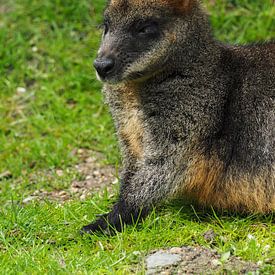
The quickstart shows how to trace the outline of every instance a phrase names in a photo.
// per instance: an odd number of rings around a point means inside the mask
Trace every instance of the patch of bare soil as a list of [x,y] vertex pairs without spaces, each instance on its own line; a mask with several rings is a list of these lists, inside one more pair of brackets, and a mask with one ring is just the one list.
[[4,26],[4,23],[2,19],[1,21],[2,18],[3,19],[3,15],[4,15],[9,12],[11,11],[11,5],[10,0],[0,0],[0,23],[0,28]]
[[213,250],[198,246],[198,247],[185,246],[183,247],[175,247],[170,249],[154,251],[151,255],[148,256],[146,260],[147,268],[147,274],[161,274],[165,275],[176,274],[233,274],[246,274],[250,272],[256,272],[260,267],[255,263],[243,261],[239,258],[234,256],[230,256],[230,254],[224,255],[220,255],[214,250]]
[[3,0],[2,0],[0,0],[0,15],[4,14],[8,11],[8,7],[6,2],[5,4]]
[[116,173],[114,167],[100,164],[100,160],[103,156],[98,153],[87,151],[81,149],[77,151],[81,156],[82,162],[76,165],[75,168],[78,172],[84,178],[81,180],[73,180],[70,190],[72,193],[77,194],[81,197],[85,198],[86,194],[87,196],[92,191],[98,190],[105,186],[113,184],[117,182]]
[[79,150],[74,150],[73,154],[78,155],[79,163],[73,167],[68,168],[64,171],[59,169],[55,171],[41,171],[33,176],[32,174],[30,181],[35,183],[38,179],[44,178],[46,181],[50,182],[59,177],[62,179],[62,177],[65,173],[69,174],[71,173],[79,175],[73,179],[70,185],[70,187],[64,190],[57,190],[49,191],[42,189],[37,190],[32,194],[24,199],[22,203],[28,203],[34,200],[45,200],[43,199],[58,201],[62,202],[70,199],[74,197],[79,197],[80,199],[84,199],[88,196],[104,187],[106,187],[108,191],[112,191],[112,185],[118,182],[115,168],[109,165],[105,165],[101,164],[103,157],[100,153],[88,150],[82,149],[77,149]]

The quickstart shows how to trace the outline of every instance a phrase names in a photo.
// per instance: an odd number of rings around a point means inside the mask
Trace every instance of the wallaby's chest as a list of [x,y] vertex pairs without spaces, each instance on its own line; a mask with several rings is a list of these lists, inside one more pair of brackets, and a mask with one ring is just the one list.
[[143,155],[144,124],[143,120],[143,116],[139,95],[137,90],[134,86],[126,85],[111,91],[108,91],[108,96],[107,100],[109,105],[110,105],[112,114],[115,121],[118,136],[129,152],[136,158],[141,159]]

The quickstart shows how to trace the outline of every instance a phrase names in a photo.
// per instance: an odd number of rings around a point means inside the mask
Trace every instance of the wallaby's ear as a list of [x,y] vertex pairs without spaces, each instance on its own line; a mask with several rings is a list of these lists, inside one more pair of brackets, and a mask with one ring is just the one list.
[[198,0],[162,0],[167,3],[166,4],[175,9],[175,12],[182,13],[187,13],[191,11],[192,9],[196,4]]
[[138,6],[144,6],[148,4],[151,4],[170,7],[174,9],[175,13],[184,14],[185,14],[189,13],[192,9],[199,1],[200,0],[109,0],[109,6],[129,7],[127,6],[132,3],[137,5]]

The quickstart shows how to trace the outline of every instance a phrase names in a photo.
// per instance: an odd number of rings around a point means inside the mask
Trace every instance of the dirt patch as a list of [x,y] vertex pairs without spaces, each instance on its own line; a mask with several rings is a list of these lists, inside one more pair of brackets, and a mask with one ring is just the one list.
[[103,157],[100,153],[84,149],[79,149],[72,152],[74,154],[78,157],[79,163],[73,167],[70,167],[65,171],[58,169],[54,171],[41,171],[31,176],[30,181],[34,183],[39,179],[43,179],[50,182],[59,177],[60,181],[65,174],[77,174],[78,176],[73,179],[69,187],[64,190],[57,190],[49,191],[42,189],[37,190],[32,194],[24,199],[22,203],[28,203],[34,200],[44,200],[65,201],[77,197],[81,199],[84,199],[93,193],[98,191],[104,187],[110,192],[113,190],[112,186],[118,182],[116,169],[112,166],[108,165],[103,165],[102,162]]
[[1,0],[0,1],[0,15],[2,15],[8,12],[9,10],[8,3],[2,3],[5,1]]
[[100,160],[104,157],[98,153],[80,149],[78,153],[83,161],[75,166],[75,168],[78,172],[83,178],[82,180],[74,180],[71,185],[70,190],[72,193],[77,194],[82,198],[85,198],[92,191],[98,190],[105,186],[109,186],[113,184],[117,183],[118,179],[115,175],[117,174],[114,167],[100,164]]
[[11,10],[11,5],[10,0],[0,0],[0,28],[5,27],[5,17],[4,15],[11,12],[12,8]]
[[48,191],[47,191],[43,189],[38,189],[40,190],[37,190],[32,194],[24,199],[22,203],[27,204],[31,202],[32,201],[39,200],[61,201],[60,202],[68,200],[73,196],[67,191],[60,190]]
[[[146,274],[161,274],[165,275],[174,274],[230,274],[233,272],[239,274],[246,274],[249,272],[256,272],[260,267],[254,263],[244,261],[237,257],[231,256],[229,252],[221,255],[214,250],[213,250],[198,246],[198,247],[185,246],[183,247],[176,247],[169,249],[156,251],[149,255],[146,260],[147,272]],[[171,260],[174,259],[174,262]]]

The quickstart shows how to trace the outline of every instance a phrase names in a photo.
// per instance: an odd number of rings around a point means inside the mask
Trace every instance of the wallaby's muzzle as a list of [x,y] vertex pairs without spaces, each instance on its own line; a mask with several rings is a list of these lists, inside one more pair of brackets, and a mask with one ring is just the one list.
[[103,80],[113,72],[115,66],[115,62],[114,58],[108,57],[104,57],[100,58],[97,58],[94,62],[94,66],[100,78],[103,79]]

